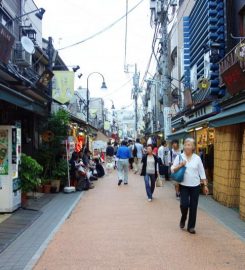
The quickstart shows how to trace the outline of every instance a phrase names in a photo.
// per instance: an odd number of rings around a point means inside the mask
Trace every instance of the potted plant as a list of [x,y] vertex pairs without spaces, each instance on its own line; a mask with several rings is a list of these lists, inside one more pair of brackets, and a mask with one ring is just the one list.
[[31,157],[24,154],[22,154],[21,157],[20,176],[21,181],[22,199],[23,204],[25,205],[27,201],[27,192],[34,191],[40,185],[41,181],[41,180],[40,176],[43,170],[43,168],[36,160]]
[[[44,168],[43,173],[43,178],[46,179],[45,182],[44,188],[46,191],[51,188],[51,184],[57,186],[60,184],[60,180],[64,180],[62,179],[65,178],[65,170],[64,161],[62,160],[62,156],[65,152],[64,145],[61,143],[66,139],[68,135],[70,116],[68,112],[62,109],[51,115],[46,123],[41,127],[42,137],[42,144],[37,153],[36,157],[38,161]],[[58,182],[53,180],[59,180]]]
[[51,180],[47,179],[43,179],[42,182],[43,188],[43,192],[46,193],[50,193],[51,191]]
[[61,159],[57,162],[56,167],[52,172],[52,176],[51,185],[56,188],[56,192],[59,192],[60,190],[61,182],[65,182],[67,178],[67,161],[63,159]]

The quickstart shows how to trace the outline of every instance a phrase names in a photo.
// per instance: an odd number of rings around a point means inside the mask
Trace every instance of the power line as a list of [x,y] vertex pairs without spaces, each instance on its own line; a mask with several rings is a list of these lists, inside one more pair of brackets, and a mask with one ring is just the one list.
[[[105,98],[113,95],[124,87],[130,82],[131,82],[131,77],[130,79],[118,88],[117,88],[110,93],[106,95],[105,94],[102,98],[104,99]],[[94,100],[101,99],[99,98],[95,98]]]
[[126,0],[126,13],[125,28],[125,48],[124,63],[124,68],[126,67],[127,63],[127,41],[128,25],[128,0]]
[[109,25],[101,30],[90,36],[80,41],[64,47],[59,49],[60,50],[62,50],[70,48],[76,46],[85,42],[101,34],[110,29],[118,23],[134,10],[145,0],[141,0],[132,8],[125,14]]

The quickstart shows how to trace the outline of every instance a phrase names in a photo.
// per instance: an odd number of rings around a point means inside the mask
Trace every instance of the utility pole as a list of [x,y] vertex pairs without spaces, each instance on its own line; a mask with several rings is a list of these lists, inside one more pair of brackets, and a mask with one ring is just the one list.
[[135,64],[135,72],[133,76],[133,86],[134,84],[133,93],[133,98],[135,102],[135,132],[136,136],[135,136],[137,139],[138,131],[138,102],[139,86],[139,77],[140,75],[137,70],[137,64]]
[[161,46],[160,68],[160,72],[162,76],[163,103],[164,107],[163,111],[164,117],[164,134],[165,140],[170,133],[171,135],[171,123],[170,108],[171,90],[171,86],[169,70],[169,46],[168,25],[168,14],[169,0],[161,0],[161,13],[160,17],[161,29],[161,42],[160,40]]

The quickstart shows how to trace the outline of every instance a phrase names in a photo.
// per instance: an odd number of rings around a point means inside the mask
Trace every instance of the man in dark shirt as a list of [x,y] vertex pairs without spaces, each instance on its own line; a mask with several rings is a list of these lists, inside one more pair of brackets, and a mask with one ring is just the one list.
[[112,146],[110,141],[109,140],[106,150],[106,156],[111,157],[115,156],[114,155],[114,148]]

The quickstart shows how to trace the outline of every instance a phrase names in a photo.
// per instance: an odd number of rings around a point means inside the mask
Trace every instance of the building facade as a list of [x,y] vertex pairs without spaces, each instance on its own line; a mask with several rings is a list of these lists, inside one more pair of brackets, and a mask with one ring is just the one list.
[[[50,97],[47,86],[40,79],[48,64],[48,57],[42,46],[42,37],[41,18],[36,16],[35,13],[25,16],[21,16],[32,10],[38,10],[35,4],[32,0],[24,1],[16,1],[18,0],[8,1],[4,0],[0,2],[0,46],[5,49],[0,53],[0,89],[1,93],[0,98],[0,125],[17,125],[22,127],[22,148],[24,153],[31,154],[38,148],[40,139],[39,132],[39,127],[44,119],[48,116],[49,110]],[[34,48],[33,52],[26,51],[23,47],[22,38],[25,37],[33,43]],[[15,18],[20,16],[20,20]]]

